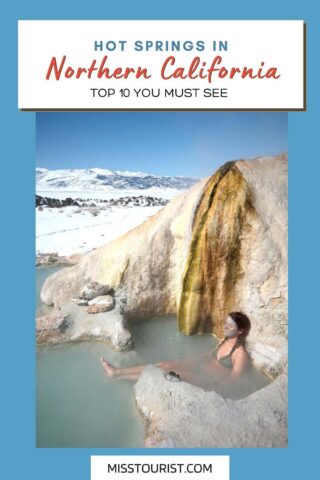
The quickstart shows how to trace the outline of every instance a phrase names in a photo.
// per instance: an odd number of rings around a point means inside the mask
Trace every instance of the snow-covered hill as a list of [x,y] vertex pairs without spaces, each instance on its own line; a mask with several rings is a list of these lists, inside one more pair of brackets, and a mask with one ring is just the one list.
[[175,177],[157,176],[139,172],[124,172],[99,169],[50,170],[43,168],[36,168],[36,191],[39,196],[36,200],[36,246],[37,254],[46,254],[54,252],[59,255],[69,255],[75,253],[83,253],[107,243],[140,224],[160,210],[167,202],[192,186],[199,179],[187,177]]
[[165,189],[186,190],[199,180],[198,178],[174,176],[158,176],[140,172],[114,171],[97,168],[89,169],[80,169],[50,170],[42,168],[36,168],[36,188],[38,192],[63,191],[68,192],[95,191],[136,190]]

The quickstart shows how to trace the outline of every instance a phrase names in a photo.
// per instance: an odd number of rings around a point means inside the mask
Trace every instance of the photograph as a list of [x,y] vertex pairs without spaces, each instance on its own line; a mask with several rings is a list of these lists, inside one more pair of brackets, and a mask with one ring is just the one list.
[[146,111],[84,112],[36,112],[35,217],[36,221],[35,256],[36,295],[36,447],[44,448],[287,448],[288,442],[288,112]]

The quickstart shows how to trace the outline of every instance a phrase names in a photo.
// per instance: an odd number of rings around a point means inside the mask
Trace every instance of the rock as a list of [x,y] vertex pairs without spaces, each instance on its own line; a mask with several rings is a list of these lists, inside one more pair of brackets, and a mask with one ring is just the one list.
[[56,263],[58,259],[58,254],[52,253],[54,254],[49,254],[44,256],[42,259],[42,264],[44,265],[48,265]]
[[52,253],[48,254],[38,254],[36,257],[36,266],[38,266],[45,265],[45,266],[53,264],[58,265],[66,266],[75,264],[80,260],[81,256],[80,254],[76,254],[68,256],[60,256],[56,253]]
[[248,344],[248,351],[253,362],[256,366],[270,377],[275,378],[281,373],[286,371],[287,369],[288,347],[286,339],[279,336],[278,337],[269,339],[269,345],[266,345],[259,342],[249,341]]
[[147,422],[145,446],[153,448],[267,448],[287,447],[287,376],[284,374],[264,388],[241,400],[226,400],[214,392],[210,392],[181,381],[174,382],[166,380],[164,371],[149,365],[144,370],[135,387],[135,394],[137,405]]
[[79,296],[89,301],[99,296],[107,295],[108,294],[110,289],[109,286],[100,284],[101,283],[94,281],[92,281],[85,284]]
[[59,312],[53,312],[53,313],[36,318],[36,339],[38,344],[45,343],[58,343],[66,341],[72,322],[70,316],[67,314],[63,314]]
[[[110,332],[107,337],[114,349],[118,351],[127,351],[133,348],[133,341],[130,333],[127,327],[127,323],[119,313],[118,314],[117,322],[111,328],[110,326],[108,331]],[[105,323],[110,321],[110,317],[105,317],[104,319]],[[114,311],[108,313],[104,315],[112,315]],[[103,332],[107,331],[105,326],[104,326]]]
[[105,312],[112,310],[113,306],[113,303],[112,305],[104,304],[93,304],[88,307],[87,312],[91,314],[95,314]]
[[110,307],[113,307],[114,303],[114,300],[112,296],[110,295],[101,295],[97,297],[96,297],[88,302],[89,305],[106,305]]
[[102,313],[98,313],[95,315],[88,315],[86,311],[82,309],[73,310],[72,318],[74,319],[74,327],[72,331],[70,331],[70,341],[75,341],[93,339],[97,339],[107,341],[116,351],[126,351],[131,349],[133,345],[131,334],[127,327],[127,324],[118,308],[116,308],[109,312]]
[[113,348],[118,351],[126,351],[131,349],[133,345],[131,334],[123,317],[119,309],[116,308],[109,312],[92,315],[88,315],[85,309],[78,308],[74,303],[70,302],[63,307],[61,311],[53,311],[52,314],[37,318],[36,330],[38,343],[43,343],[47,344],[65,342],[83,341],[92,339],[96,339],[110,343]]
[[88,300],[84,299],[81,297],[73,297],[72,300],[76,305],[81,306],[88,306]]
[[101,295],[89,301],[88,304],[89,304],[88,313],[96,313],[109,311],[113,309],[114,307],[114,300],[112,296],[110,295]]
[[165,373],[165,379],[169,381],[175,381],[173,382],[180,381],[181,381],[181,379],[180,375],[173,371],[168,371],[170,372]]

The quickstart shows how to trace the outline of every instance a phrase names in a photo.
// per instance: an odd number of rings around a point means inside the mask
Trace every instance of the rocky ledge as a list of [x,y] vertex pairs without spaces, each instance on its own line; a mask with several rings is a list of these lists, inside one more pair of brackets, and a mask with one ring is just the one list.
[[60,256],[55,252],[51,252],[53,253],[41,254],[37,254],[36,259],[36,267],[53,265],[70,266],[74,265],[78,263],[81,257],[81,254],[75,254],[68,256]]
[[135,386],[135,394],[137,405],[146,421],[146,427],[145,446],[151,448],[250,448],[287,447],[287,374],[282,374],[268,386],[241,400],[226,400],[214,392],[209,392],[197,387],[181,381],[170,381],[170,377],[161,370],[153,366],[147,366]]
[[87,340],[93,338],[110,342],[113,348],[118,351],[126,351],[131,349],[133,345],[130,332],[127,327],[127,323],[122,314],[114,296],[114,291],[107,286],[96,282],[87,282],[79,292],[79,295],[73,298],[71,302],[66,303],[63,307],[57,308],[53,308],[48,314],[37,317],[36,322],[36,339],[38,344],[51,344],[83,340]]
[[131,335],[126,322],[117,307],[112,311],[90,315],[85,310],[80,308],[73,304],[68,304],[60,310],[53,309],[49,314],[37,317],[36,322],[36,339],[38,344],[53,344],[94,339],[108,342],[117,351],[126,351],[131,349],[133,345]]

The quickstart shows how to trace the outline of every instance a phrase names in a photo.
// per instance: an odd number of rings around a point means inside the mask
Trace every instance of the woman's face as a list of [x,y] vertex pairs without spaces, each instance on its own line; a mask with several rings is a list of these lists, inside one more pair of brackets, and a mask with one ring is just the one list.
[[227,318],[224,325],[224,336],[228,338],[232,338],[238,335],[239,331],[236,323],[231,317],[227,317]]

